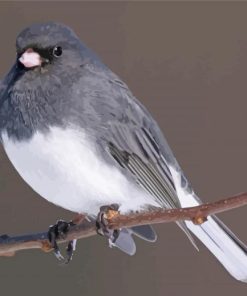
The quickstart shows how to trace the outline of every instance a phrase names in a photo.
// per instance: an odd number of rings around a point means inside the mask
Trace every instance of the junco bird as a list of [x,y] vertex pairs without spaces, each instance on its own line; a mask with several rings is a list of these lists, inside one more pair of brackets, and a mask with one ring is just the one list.
[[[105,65],[101,61],[75,34],[70,28],[58,23],[49,22],[40,24],[35,24],[23,30],[18,36],[16,41],[17,57],[14,65],[4,79],[0,92],[0,131],[2,144],[11,162],[22,177],[36,192],[49,201],[71,211],[91,217],[96,217],[104,205],[124,213],[132,211],[148,210],[155,207],[172,208],[195,206],[201,203],[200,199],[196,196],[184,175],[156,122],[145,108],[132,94],[125,83]],[[232,276],[241,281],[247,281],[247,264],[246,247],[217,217],[213,216],[201,225],[195,225],[191,222],[178,222],[180,227],[194,244],[190,231],[196,235],[224,266]],[[111,233],[110,241],[128,254],[134,254],[135,246],[132,236],[133,232],[145,240],[155,241],[156,235],[150,225],[129,229],[123,229],[118,233]],[[70,226],[60,221],[51,235],[59,231],[59,227]]]

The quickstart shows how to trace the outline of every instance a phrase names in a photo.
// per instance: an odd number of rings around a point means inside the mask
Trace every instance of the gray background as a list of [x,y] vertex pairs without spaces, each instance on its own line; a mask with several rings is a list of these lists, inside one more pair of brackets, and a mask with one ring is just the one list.
[[[247,3],[158,3],[100,2],[68,3],[64,2],[34,3],[17,1],[10,3],[0,2],[0,15],[1,57],[0,78],[8,71],[15,57],[14,41],[17,34],[24,26],[36,21],[53,20],[62,22],[72,27],[84,41],[100,55],[106,64],[122,77],[134,93],[149,109],[160,124],[177,158],[197,193],[206,201],[210,201],[246,190],[247,144],[246,126],[247,122],[246,110],[247,106]],[[52,254],[45,254],[39,251],[29,251],[18,253],[14,258],[0,258],[0,290],[3,295],[21,294],[26,295],[112,295],[177,295],[181,294],[200,295],[218,294],[223,295],[246,295],[246,285],[232,279],[200,243],[200,253],[196,252],[180,230],[173,223],[156,226],[159,236],[157,244],[148,244],[137,240],[138,253],[133,257],[129,257],[116,250],[110,250],[102,238],[96,237],[80,241],[73,262],[68,266],[60,268]],[[36,195],[19,177],[1,150],[0,155],[0,233],[17,234],[44,230],[59,218],[69,219],[74,215],[52,205]],[[246,207],[221,214],[222,219],[246,242]]]

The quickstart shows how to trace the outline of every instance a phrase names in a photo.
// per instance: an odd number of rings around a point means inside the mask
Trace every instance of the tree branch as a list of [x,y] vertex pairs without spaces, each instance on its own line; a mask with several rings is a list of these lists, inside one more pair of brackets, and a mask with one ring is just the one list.
[[[220,200],[215,202],[203,204],[199,206],[187,208],[173,209],[167,210],[163,209],[159,209],[147,212],[133,213],[126,215],[122,215],[120,214],[113,217],[108,217],[109,229],[115,229],[123,227],[130,227],[139,225],[163,223],[184,220],[189,220],[196,224],[201,224],[206,221],[208,216],[233,209],[242,206],[247,205],[247,193],[242,193],[235,196]],[[0,236],[0,256],[13,256],[18,250],[37,249],[41,249],[44,251],[50,251],[52,249],[47,237],[47,232],[43,232],[41,233],[29,234],[18,236],[9,237],[8,235],[4,235]],[[83,222],[70,228],[70,229],[65,238],[58,241],[59,244],[73,239],[79,239],[88,237],[96,234],[95,224],[94,220],[90,221],[84,220]]]

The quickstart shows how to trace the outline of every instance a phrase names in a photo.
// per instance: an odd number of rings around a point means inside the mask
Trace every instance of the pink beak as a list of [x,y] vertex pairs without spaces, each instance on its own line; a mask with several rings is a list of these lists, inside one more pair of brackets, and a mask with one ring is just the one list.
[[33,51],[33,49],[29,48],[20,56],[19,60],[26,68],[30,68],[38,66],[41,66],[42,62],[40,55],[36,52]]

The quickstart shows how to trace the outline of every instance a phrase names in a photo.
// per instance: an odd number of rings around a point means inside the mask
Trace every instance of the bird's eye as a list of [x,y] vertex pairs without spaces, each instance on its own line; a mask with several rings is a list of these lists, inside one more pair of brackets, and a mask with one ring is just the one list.
[[62,54],[62,47],[60,46],[55,46],[53,49],[53,55],[56,57],[60,57]]

